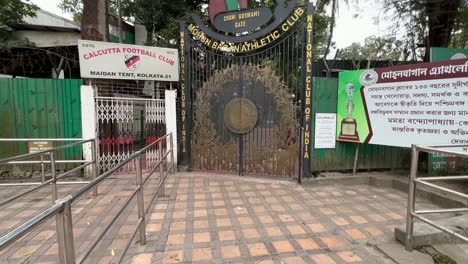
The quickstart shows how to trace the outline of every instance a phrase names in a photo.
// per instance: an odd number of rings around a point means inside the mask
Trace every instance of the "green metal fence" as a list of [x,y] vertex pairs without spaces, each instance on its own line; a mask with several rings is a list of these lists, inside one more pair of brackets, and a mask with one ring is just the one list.
[[[0,138],[82,138],[81,113],[80,87],[82,84],[82,80],[27,79],[22,79],[0,78]],[[5,142],[0,144],[0,158],[4,158],[29,152],[27,143],[10,142]],[[82,149],[78,147],[67,150],[60,158],[69,159],[81,159],[82,155]]]
[[[359,148],[358,163],[358,169],[380,169],[409,168],[410,158],[410,149],[376,145],[364,144],[360,144]],[[311,172],[322,171],[352,170],[353,168],[357,144],[344,142],[336,142],[336,149],[318,150],[312,150],[311,168]],[[313,124],[315,124],[315,119],[316,113],[336,113],[337,109],[338,84],[338,80],[334,78],[314,78],[313,83]],[[314,146],[314,141],[311,145]]]

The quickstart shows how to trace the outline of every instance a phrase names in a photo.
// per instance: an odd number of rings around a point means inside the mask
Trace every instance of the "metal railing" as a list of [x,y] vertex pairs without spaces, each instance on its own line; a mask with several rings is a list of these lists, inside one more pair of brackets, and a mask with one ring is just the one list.
[[[56,181],[68,176],[82,169],[91,165],[93,170],[92,177],[95,177],[97,170],[98,170],[96,150],[96,139],[90,139],[86,140],[78,139],[0,139],[1,142],[16,142],[21,141],[25,142],[36,141],[79,141],[77,142],[31,153],[7,158],[0,160],[0,165],[5,164],[35,164],[38,162],[42,164],[42,179],[41,183],[8,183],[0,184],[0,186],[37,186],[26,190],[4,200],[0,201],[0,206],[2,206],[42,188],[48,185],[51,185],[52,198],[52,202],[57,201],[57,184],[87,184],[90,182],[84,181],[62,182],[58,182]],[[88,143],[91,143],[92,156],[92,160],[88,161],[87,160],[73,161],[62,160],[61,163],[84,163],[79,166],[60,174],[57,174],[56,165],[59,162],[56,160],[57,152],[72,148],[77,146],[81,146]],[[51,179],[45,181],[45,173],[43,164],[47,161],[44,161],[43,156],[49,153],[50,159],[48,162],[51,168]],[[26,160],[25,159],[41,156],[41,161],[37,161]],[[95,189],[94,194],[96,197],[97,193],[97,189]]]
[[[29,165],[40,164],[41,168],[41,183],[45,183],[45,165],[53,163],[51,162],[53,161],[44,159],[44,156],[49,152],[44,152],[40,153],[36,152],[28,157],[39,156],[40,160],[11,160],[8,162],[1,162],[4,160],[0,160],[0,165],[4,164],[13,165]],[[0,138],[0,143],[3,142],[81,142],[85,139],[75,138]],[[20,183],[0,183],[0,187],[5,186],[15,186],[40,185],[40,183],[22,182]],[[83,160],[59,160],[55,159],[55,164],[63,164],[84,163],[89,161]],[[92,145],[92,150],[94,154],[96,150],[96,142],[95,141]],[[52,149],[44,149],[44,151]],[[70,184],[68,183],[62,183],[60,184]],[[21,157],[20,155],[15,157]],[[88,183],[87,181],[82,183]]]
[[412,145],[412,154],[408,196],[407,213],[406,233],[405,246],[406,250],[411,251],[413,250],[414,218],[418,219],[423,222],[433,227],[460,239],[465,242],[468,242],[468,238],[438,224],[422,215],[447,213],[468,212],[468,207],[462,208],[437,209],[431,210],[415,210],[417,185],[418,184],[438,190],[442,192],[451,194],[468,200],[468,195],[446,187],[433,183],[439,181],[453,181],[466,180],[468,179],[468,175],[460,176],[425,177],[418,177],[418,168],[419,152],[435,153],[441,153],[464,158],[468,158],[468,153],[459,152],[447,150],[449,148],[462,148],[466,149],[468,145],[431,146],[422,146]]
[[[172,133],[164,136],[142,149],[138,151],[112,169],[104,173],[87,184],[66,197],[57,200],[54,204],[20,226],[11,231],[0,239],[0,250],[2,250],[19,239],[40,224],[52,216],[56,215],[56,229],[60,263],[83,263],[92,251],[101,240],[117,219],[128,206],[134,197],[137,196],[138,220],[137,224],[129,237],[121,255],[117,259],[116,263],[121,263],[137,232],[139,232],[141,246],[146,244],[146,229],[145,216],[158,196],[164,196],[164,184],[167,176],[170,172],[175,173],[173,145]],[[92,189],[96,188],[98,184],[117,172],[130,162],[136,162],[136,187],[120,209],[104,227],[100,231],[93,240],[86,248],[76,260],[75,251],[73,231],[73,226],[71,206],[74,201]],[[143,180],[142,175],[142,156],[150,149],[156,147],[159,149],[159,159]],[[145,210],[144,202],[143,189],[144,185],[149,179],[159,168],[159,181],[154,194]],[[163,154],[163,140],[169,140],[169,148]],[[171,163],[164,170],[164,162],[170,154]]]

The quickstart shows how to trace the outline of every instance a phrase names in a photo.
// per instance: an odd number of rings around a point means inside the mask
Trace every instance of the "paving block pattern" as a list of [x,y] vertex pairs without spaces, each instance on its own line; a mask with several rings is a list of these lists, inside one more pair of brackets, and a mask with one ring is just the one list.
[[[158,181],[157,177],[151,178],[145,188],[145,203],[150,209],[146,217],[147,245],[140,246],[137,233],[123,263],[326,263],[393,263],[370,245],[393,240],[393,228],[405,222],[406,206],[406,194],[393,189],[379,188],[365,185],[332,187],[303,187],[293,182],[203,173],[179,173],[168,178],[166,184],[166,197],[159,198],[153,205],[149,203]],[[77,256],[82,253],[96,235],[118,210],[135,187],[134,175],[118,175],[107,180],[99,187],[100,193],[98,198],[88,194],[73,204],[74,233]],[[52,219],[0,253],[0,263],[58,263],[58,254],[55,231],[55,220]],[[86,261],[89,263],[113,263],[121,253],[137,221],[135,202],[119,219]],[[0,232],[4,233],[16,226],[49,203],[50,198],[45,191],[20,201],[2,211],[1,218],[7,225],[1,225]],[[62,195],[73,190],[70,185],[60,190]],[[422,203],[426,208],[435,207],[427,203]]]
[[[161,232],[150,239],[156,242],[150,247],[134,247],[126,260],[134,261],[138,255],[152,253],[151,263],[394,263],[368,245],[393,240],[393,228],[405,222],[406,206],[406,194],[393,189],[377,188],[365,185],[340,187],[312,188],[299,186],[295,183],[198,173],[177,175],[169,181],[170,198],[165,209],[155,209],[150,224],[162,226]],[[425,202],[425,206],[433,206]]]

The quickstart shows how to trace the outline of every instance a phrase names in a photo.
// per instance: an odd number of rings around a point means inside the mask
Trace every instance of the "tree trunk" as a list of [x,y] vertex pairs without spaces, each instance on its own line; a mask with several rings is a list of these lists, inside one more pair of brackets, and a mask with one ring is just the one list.
[[145,25],[145,26],[147,33],[147,39],[145,45],[148,46],[153,46],[154,44],[154,26],[152,25]]
[[461,3],[461,0],[426,0],[426,11],[428,18],[428,23],[429,31],[428,38],[426,42],[425,61],[429,61],[430,57],[430,47],[448,47],[450,43],[451,39],[451,35],[453,30],[458,9]]
[[332,41],[334,29],[335,23],[336,14],[336,10],[337,0],[333,0],[332,3],[331,24],[330,22],[330,32],[329,37],[327,42],[327,46],[324,55],[325,60],[326,58],[329,53]]
[[108,18],[108,0],[83,0],[83,13],[81,25],[81,37],[82,39],[102,41],[109,41]]

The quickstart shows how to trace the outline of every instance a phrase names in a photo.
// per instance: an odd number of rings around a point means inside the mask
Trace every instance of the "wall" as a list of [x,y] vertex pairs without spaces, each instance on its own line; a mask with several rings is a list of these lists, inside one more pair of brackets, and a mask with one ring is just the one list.
[[14,32],[15,38],[22,39],[26,38],[30,41],[34,43],[36,47],[45,47],[66,46],[78,46],[78,39],[80,39],[80,33],[72,32],[61,32],[39,31],[22,30]]
[[[65,80],[41,79],[12,79],[0,78],[0,138],[82,138],[80,88],[82,81],[69,79]],[[14,143],[1,143],[0,148],[0,158],[28,153],[27,143]],[[77,147],[65,151],[59,155],[59,158],[81,159],[82,155],[81,147]]]

